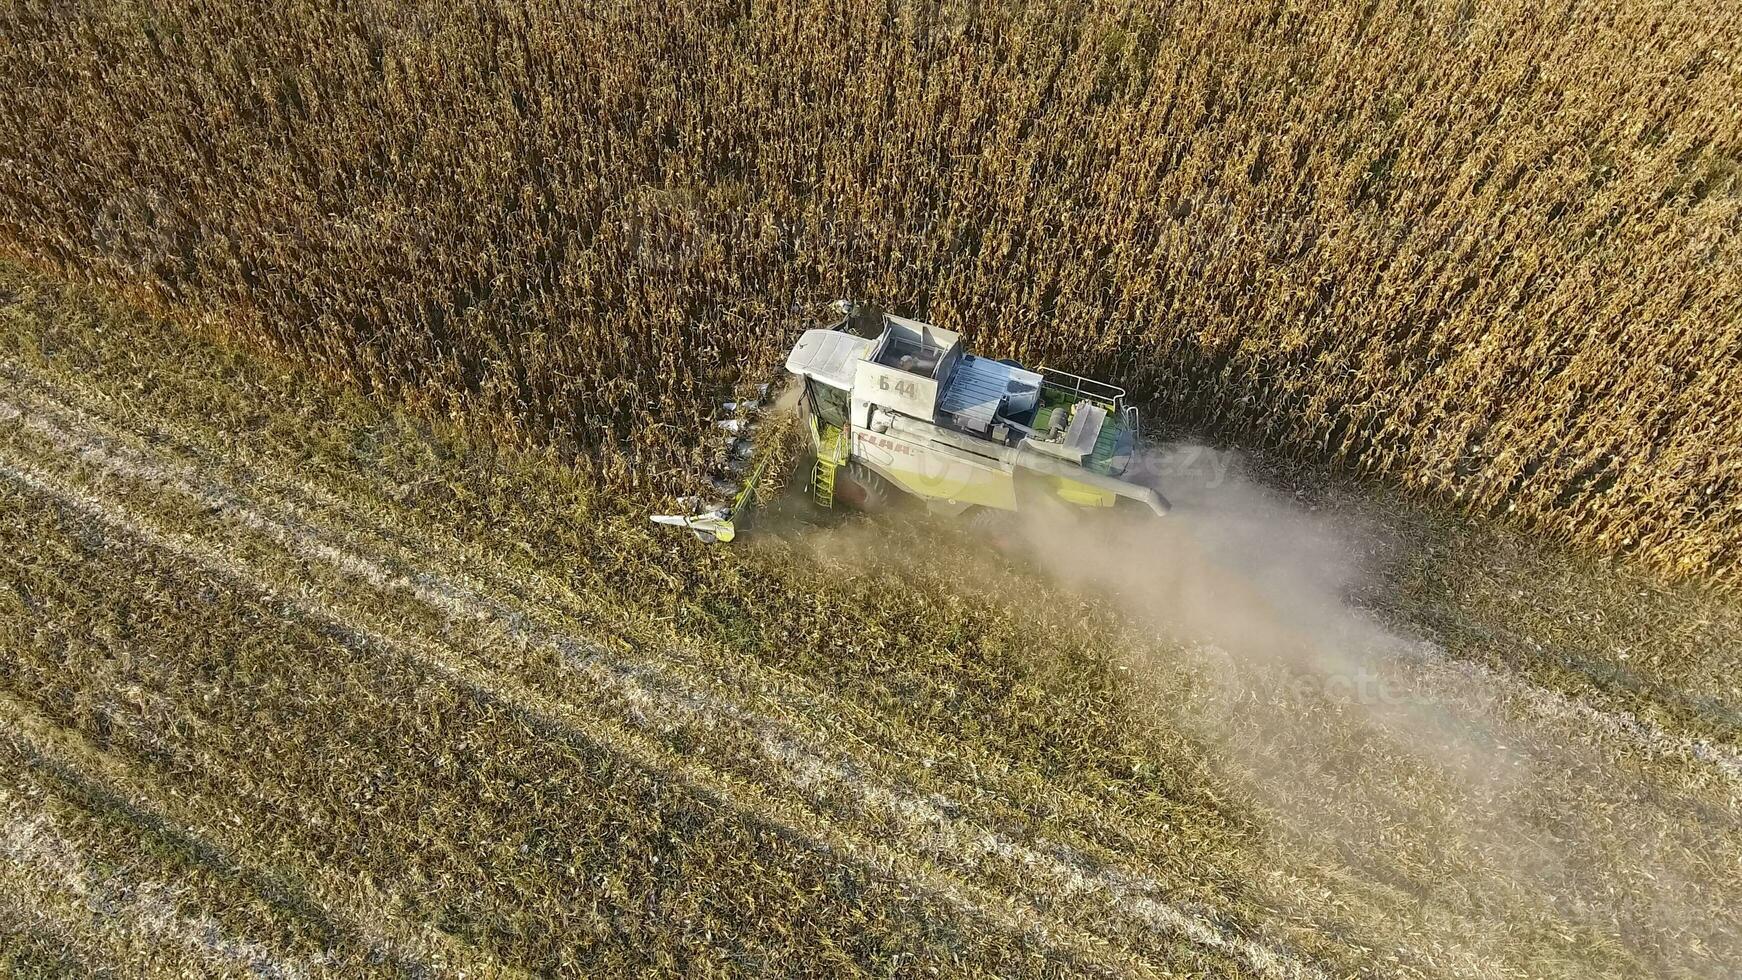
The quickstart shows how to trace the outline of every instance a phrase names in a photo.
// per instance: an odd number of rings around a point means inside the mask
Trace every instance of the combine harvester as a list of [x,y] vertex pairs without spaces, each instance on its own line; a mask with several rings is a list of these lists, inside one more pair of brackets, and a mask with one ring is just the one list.
[[[1116,386],[1061,372],[1026,369],[1013,362],[966,354],[957,333],[892,315],[866,317],[856,306],[841,303],[842,320],[831,328],[807,330],[787,357],[786,370],[803,383],[798,405],[815,454],[807,486],[816,503],[827,510],[842,504],[875,511],[900,492],[925,501],[932,511],[981,521],[1036,507],[1060,504],[1089,509],[1137,508],[1154,515],[1166,515],[1170,505],[1156,490],[1124,478],[1139,442],[1139,417]],[[654,522],[689,528],[705,540],[732,541],[735,524],[751,504],[764,461],[755,466],[734,499],[687,515],[655,515]]]

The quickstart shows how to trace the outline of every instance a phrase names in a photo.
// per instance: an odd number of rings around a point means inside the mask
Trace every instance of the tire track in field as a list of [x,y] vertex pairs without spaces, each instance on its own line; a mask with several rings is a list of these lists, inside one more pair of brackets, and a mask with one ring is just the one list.
[[[1100,865],[1065,846],[1042,841],[1026,844],[951,815],[966,809],[948,800],[921,797],[866,778],[863,767],[838,754],[832,757],[784,724],[699,691],[679,677],[661,677],[651,665],[607,666],[585,639],[539,627],[530,616],[438,575],[398,576],[371,557],[326,543],[317,532],[303,526],[293,507],[288,518],[271,518],[180,461],[152,459],[136,448],[105,448],[101,436],[79,435],[14,402],[0,399],[0,416],[11,415],[58,448],[103,471],[175,491],[307,558],[312,558],[381,590],[403,587],[451,622],[493,621],[518,640],[551,645],[594,680],[619,692],[629,705],[638,707],[642,727],[675,714],[705,728],[740,726],[774,774],[806,796],[846,793],[863,809],[897,823],[907,841],[925,853],[971,874],[976,860],[991,857],[1046,879],[1051,898],[1099,897],[1110,905],[1112,912],[1144,928],[1171,934],[1235,957],[1265,976],[1312,978],[1323,974],[1293,955],[1200,912],[1180,908],[1158,897],[1163,887],[1152,879]],[[354,641],[389,647],[405,642],[357,627],[327,606],[308,609],[309,616],[342,625]],[[93,505],[99,514],[116,506],[101,501]],[[199,564],[235,562],[234,558],[216,558]],[[61,410],[82,415],[77,408],[59,403]],[[270,590],[272,586],[254,578],[255,586]]]
[[[1659,741],[1652,745],[1643,744],[1640,739],[1667,736],[1662,730],[1649,727],[1630,729],[1609,713],[1578,702],[1550,689],[1540,687],[1491,669],[1452,658],[1441,649],[1424,644],[1420,649],[1412,649],[1399,654],[1399,666],[1422,675],[1435,685],[1451,685],[1474,703],[1484,703],[1495,709],[1491,693],[1485,693],[1485,686],[1511,692],[1512,708],[1523,718],[1551,722],[1580,731],[1589,728],[1608,735],[1611,742],[1652,754],[1686,756],[1682,741]],[[1135,876],[1121,878],[1121,871],[1104,867],[1082,867],[1073,861],[1074,856],[1068,848],[1054,848],[1042,840],[1026,839],[1027,853],[999,847],[999,841],[981,838],[979,842],[993,855],[1011,864],[1026,867],[1034,863],[1035,856],[1052,861],[1051,885],[1070,880],[1056,875],[1061,862],[1066,874],[1081,874],[1076,883],[1088,889],[1060,885],[1058,891],[1067,895],[1109,894],[1104,884],[1128,885],[1140,895],[1153,895],[1153,880]],[[842,789],[836,779],[844,767],[850,779],[861,779],[849,768],[835,765],[832,769],[819,767],[813,746],[801,742],[794,747],[781,736],[777,726],[773,739],[759,739],[762,753],[786,756],[789,767],[816,793]],[[495,601],[463,571],[439,571],[433,576],[422,573],[407,573],[388,569],[389,585],[405,586],[407,578],[415,578],[426,584],[460,586],[467,594],[460,597],[461,601]],[[874,805],[885,808],[904,808],[903,821],[908,826],[929,827],[939,803],[950,807],[949,801],[935,796],[918,797],[909,792],[897,797],[882,797]],[[221,450],[210,450],[214,455],[194,453],[200,460],[190,465],[178,457],[171,461],[178,473],[200,479],[217,466],[234,467],[252,495],[262,489],[250,479],[251,474],[247,466],[238,466]],[[340,543],[353,551],[379,559],[391,548],[414,553],[415,544],[378,544],[372,539],[367,545]],[[155,443],[160,436],[146,433],[169,434],[171,442],[198,443],[199,438],[168,432],[149,422],[139,430],[127,429]],[[684,697],[684,689],[673,690],[666,684],[657,694],[661,700],[649,702],[645,714],[657,717],[661,704],[669,705],[672,697]],[[661,677],[657,667],[612,667],[636,671],[638,679],[649,685],[661,686]],[[307,506],[281,502],[274,506],[289,517],[280,520],[296,521],[307,510]],[[336,509],[368,515],[361,520],[381,520],[380,515],[339,500]],[[845,791],[862,799],[865,792],[875,794],[882,786],[862,783]],[[480,560],[468,552],[463,558],[433,559],[422,564],[426,569],[448,562]],[[971,855],[973,844],[945,841],[957,853]],[[81,410],[52,399],[49,407],[59,405],[64,412],[78,413],[78,418],[90,418]],[[488,611],[490,618],[499,621],[509,607],[499,604]],[[1191,923],[1173,922],[1176,935],[1190,935]],[[289,479],[274,468],[261,478],[269,480]],[[1472,975],[1481,971],[1478,961],[1470,961],[1469,967],[1458,971]],[[115,432],[110,423],[97,421],[85,425]],[[368,533],[373,538],[387,539],[387,535],[372,527]],[[303,493],[313,496],[322,491],[303,484]],[[470,622],[473,610],[462,608],[463,621]],[[135,452],[124,439],[110,437],[126,447],[125,452]],[[1199,917],[1197,924],[1215,924],[1213,918]],[[321,518],[337,520],[343,527],[343,519],[322,513]],[[99,400],[104,397],[86,392],[83,397]],[[927,840],[936,854],[939,841]],[[1525,700],[1532,693],[1548,696]],[[952,807],[949,816],[962,812]],[[531,591],[540,592],[540,587],[534,584]],[[1121,909],[1120,914],[1130,916],[1129,912]],[[210,476],[204,482],[210,487]]]
[[[1117,912],[1149,928],[1173,932],[1206,946],[1236,955],[1255,969],[1271,975],[1312,977],[1320,975],[1288,954],[1241,935],[1203,915],[1194,915],[1152,897],[1160,885],[1136,875],[1102,868],[1063,845],[1041,844],[1051,852],[1026,846],[948,815],[943,804],[863,781],[853,763],[826,759],[769,719],[727,707],[724,714],[759,723],[765,729],[753,736],[767,758],[794,767],[789,784],[814,791],[846,792],[906,824],[911,837],[928,845],[929,853],[967,865],[962,856],[996,856],[1033,874],[1044,874],[1065,897],[1098,893],[1114,897]],[[710,727],[720,726],[720,704],[690,693],[654,690],[643,685],[628,696],[643,709],[641,721],[675,713],[687,715]],[[382,588],[406,583],[357,556],[315,542],[318,554]],[[75,449],[86,462],[114,472],[126,467],[99,447],[81,444]],[[182,488],[213,510],[230,510],[238,505],[234,498]],[[648,668],[636,667],[596,678],[605,683],[639,683]],[[249,512],[243,522],[285,535],[291,531]],[[469,622],[486,614],[473,607],[448,609],[458,621]],[[155,482],[175,479],[168,473],[137,472],[134,477]],[[453,597],[446,592],[424,597],[433,605],[448,605]],[[574,638],[557,637],[558,644],[575,644]],[[294,547],[294,540],[281,539],[281,543]]]
[[[315,624],[330,636],[360,651],[387,655],[421,665],[478,700],[513,714],[545,737],[583,740],[603,747],[749,819],[768,824],[826,853],[837,853],[879,875],[893,875],[938,900],[1006,932],[1026,936],[1095,972],[1123,975],[1148,975],[1147,964],[1024,903],[1014,902],[929,868],[920,859],[878,844],[858,841],[814,819],[798,821],[777,815],[778,809],[756,787],[723,783],[707,767],[675,757],[630,727],[635,719],[603,731],[601,718],[575,724],[574,713],[510,682],[491,683],[472,668],[453,664],[453,654],[441,652],[435,640],[409,645],[370,628],[352,623],[313,600],[287,595],[249,572],[241,561],[191,540],[180,540],[117,503],[69,485],[29,465],[0,463],[1,476],[151,549],[203,570],[209,575],[255,593]],[[1297,966],[1287,977],[1324,977],[1309,967]],[[1261,963],[1295,963],[1274,953]]]
[[[1512,708],[1523,718],[1606,734],[1610,742],[1651,754],[1687,758],[1689,743],[1653,726],[1628,727],[1627,719],[1485,666],[1456,659],[1437,647],[1424,644],[1399,653],[1399,666],[1422,675],[1435,685],[1453,685],[1460,698],[1495,709],[1489,689],[1511,692]],[[382,587],[406,587],[409,579],[438,588],[453,585],[461,590],[454,600],[462,605],[450,609],[443,615],[459,614],[461,622],[471,622],[479,611],[468,603],[488,602],[484,617],[497,622],[509,619],[522,626],[528,623],[512,619],[515,608],[492,598],[488,587],[452,563],[475,560],[475,556],[441,558],[425,553],[417,555],[428,572],[411,572],[380,565],[388,578]],[[1055,861],[1050,883],[1070,880],[1057,877],[1057,862],[1061,862],[1067,873],[1078,872],[1077,887],[1062,885],[1058,891],[1067,895],[1107,894],[1106,881],[1129,886],[1139,895],[1153,895],[1153,880],[1135,876],[1121,878],[1119,870],[1102,867],[1083,867],[1074,863],[1069,848],[1052,849],[1044,840],[1026,839],[1030,854],[998,847],[998,841],[981,838],[980,845],[990,844],[986,853],[1036,874],[1048,874],[1048,870],[1031,868],[1034,854]],[[866,782],[837,756],[832,767],[820,767],[814,746],[802,740],[794,746],[781,735],[785,728],[777,724],[772,737],[757,739],[762,754],[783,756],[802,786],[817,795],[843,790],[836,780],[841,771],[862,784],[844,791],[862,799],[884,787]],[[220,450],[210,450],[210,455],[189,450],[198,460],[190,464],[177,455],[165,464],[179,478],[195,480],[209,492],[214,488],[214,465],[237,468],[237,478],[254,499],[236,501],[255,510],[270,507],[275,520],[300,528],[309,507],[287,502],[287,498],[261,497],[262,487],[251,479],[254,475],[246,465],[237,466]],[[88,412],[51,398],[47,403],[27,407],[27,412],[59,411],[81,425],[65,427],[70,435],[93,443],[124,460],[151,458],[127,442],[125,437],[92,435],[89,429],[117,432],[115,424],[92,419]],[[939,802],[948,807],[950,802],[935,796],[916,796],[910,792],[876,799],[873,804],[883,811],[903,807],[905,825],[924,828],[957,812],[935,815]],[[675,679],[678,689],[663,683],[658,667],[612,665],[611,670],[632,670],[644,685],[656,687],[659,700],[649,701],[643,715],[655,718],[668,709],[673,697],[681,698],[697,689],[687,681]],[[416,554],[417,543],[393,542],[386,533],[371,526],[366,533],[353,531],[360,538],[369,537],[367,544],[338,539],[341,550],[382,562],[388,552]],[[1191,938],[1192,925],[1215,924],[1213,918],[1199,918],[1196,923],[1174,921],[1171,926],[1152,918],[1151,926]],[[382,520],[366,509],[330,497],[336,510],[365,516],[358,520]],[[153,444],[165,430],[152,425],[124,431]],[[973,842],[941,841],[956,854],[973,855]],[[291,478],[273,468],[259,475],[262,480],[283,481]],[[1482,971],[1478,961],[1467,961],[1468,967],[1457,971],[1471,976]],[[200,439],[170,432],[171,442],[194,443]],[[322,512],[319,517],[343,528],[345,519]],[[302,484],[304,495],[319,496],[321,489]],[[1711,770],[1723,778],[1734,778],[1719,765]],[[940,841],[927,841],[935,855]],[[516,601],[520,597],[511,589],[505,592]],[[1700,758],[1696,748],[1693,760],[1711,762]],[[701,691],[705,708],[709,696]],[[530,628],[546,628],[536,621]],[[102,398],[85,392],[85,398]],[[73,434],[73,427],[87,431]],[[1279,975],[1289,967],[1278,967]]]
[[[1627,746],[1646,757],[1678,760],[1728,783],[1733,797],[1742,794],[1742,752],[1706,739],[1679,734],[1622,708],[1601,707],[1511,673],[1449,654],[1439,643],[1423,641],[1394,652],[1399,663],[1421,678],[1445,685],[1490,711],[1497,695],[1513,702],[1521,713],[1533,719],[1603,736],[1597,740]],[[380,544],[412,555],[419,563],[440,565],[436,573],[413,573],[402,577],[444,591],[457,584],[461,601],[489,605],[491,612],[517,621],[525,617],[489,597],[492,590],[503,591],[501,582],[482,582],[441,555],[375,526],[354,505],[314,485],[288,477],[296,490],[326,509],[344,513]],[[71,403],[66,395],[55,393],[60,385],[15,362],[0,357],[0,371],[43,392],[36,409],[64,413],[88,430],[108,431],[107,439],[126,447],[114,434],[116,423],[99,419]],[[164,436],[189,448],[205,440],[157,420],[154,426]],[[815,704],[814,692],[783,685],[779,695],[789,702],[801,700]],[[275,501],[280,514],[299,522],[306,509],[281,498]],[[185,473],[193,473],[193,467],[172,460]],[[246,470],[255,477],[262,474],[261,466]],[[101,398],[84,391],[86,398]],[[29,398],[21,391],[12,396]]]
[[1674,734],[1659,725],[1623,709],[1602,708],[1552,689],[1531,684],[1486,665],[1449,656],[1437,643],[1423,643],[1417,653],[1416,664],[1433,663],[1436,672],[1459,675],[1482,688],[1513,688],[1526,712],[1539,720],[1564,722],[1609,735],[1610,740],[1631,745],[1646,756],[1677,759],[1703,768],[1730,784],[1733,792],[1742,791],[1742,754],[1708,740]]
[[[260,942],[231,935],[209,916],[184,914],[179,907],[188,892],[184,886],[157,880],[127,880],[118,872],[95,869],[75,842],[65,835],[48,815],[22,807],[11,790],[0,786],[0,867],[9,864],[26,874],[25,888],[66,899],[86,911],[89,926],[126,944],[144,941],[179,948],[205,964],[204,973],[220,967],[271,980],[296,980],[325,971],[323,967],[301,962]],[[40,900],[32,910],[36,915],[57,921]]]
[[222,866],[255,879],[274,882],[267,896],[275,905],[284,900],[286,891],[298,914],[313,914],[362,944],[373,962],[418,979],[459,973],[483,978],[518,977],[477,949],[456,945],[438,931],[420,922],[409,926],[380,914],[379,909],[316,896],[306,882],[288,881],[248,865],[239,857],[246,851],[221,822],[202,823],[197,817],[173,809],[189,807],[185,802],[166,800],[134,772],[134,765],[91,747],[81,734],[66,731],[9,691],[0,690],[0,734],[57,779],[74,781],[124,813],[129,820],[172,835],[175,839],[217,859]]
[[[332,531],[342,549],[370,555],[382,567],[351,569],[383,588],[431,588],[452,622],[470,625],[480,621],[503,622],[563,651],[573,666],[583,669],[612,661],[612,656],[569,631],[564,617],[572,615],[565,599],[550,597],[550,585],[538,583],[481,555],[453,557],[404,539],[397,531],[378,527],[368,512],[307,483],[293,480],[295,492],[343,515]],[[783,758],[794,759],[799,745],[814,754],[839,741],[840,730],[813,722],[777,719],[742,707],[747,701],[770,699],[839,719],[844,709],[831,694],[818,692],[807,682],[764,671],[754,673],[754,684],[726,684],[717,669],[683,663],[625,662],[620,659],[608,666],[683,704],[721,711],[738,721],[754,724],[758,740]],[[119,459],[161,467],[185,485],[206,473],[199,464],[173,458],[157,464],[119,437],[114,424],[54,400],[28,403],[27,412],[63,414],[64,427],[80,426],[84,437]],[[1070,865],[1079,877],[1100,875],[1153,896],[1164,888],[1151,877],[1098,866],[1107,864],[1066,846],[1036,839],[1035,846]],[[254,509],[271,509],[277,521],[319,538],[330,535],[309,521],[309,505],[266,490],[257,479],[259,467],[245,471]],[[861,743],[856,753],[837,755],[836,768],[852,775],[866,759],[888,763],[891,750]],[[944,795],[930,792],[894,803],[912,810],[959,812],[963,806]],[[973,795],[999,794],[998,786],[960,777],[962,788]],[[194,454],[196,435],[152,427]],[[208,478],[200,482],[206,492],[245,504],[233,488],[218,487]],[[457,562],[468,559],[490,565],[496,570],[474,573]],[[700,669],[706,678],[693,680],[683,675],[686,669]],[[806,771],[815,783],[816,767],[807,763]],[[1090,798],[1071,794],[1070,799],[1093,804]],[[502,594],[519,603],[517,607],[496,597]],[[527,597],[527,593],[546,593],[543,599]],[[750,676],[738,669],[733,680]],[[347,532],[359,541],[345,541]]]
[[[1474,687],[1473,700],[1492,708],[1497,694],[1515,702],[1523,715],[1588,733],[1656,759],[1675,759],[1731,784],[1733,797],[1742,793],[1742,750],[1680,734],[1622,708],[1601,707],[1509,672],[1454,656],[1436,642],[1423,641],[1397,653],[1397,660],[1422,678],[1449,685],[1462,695]],[[428,581],[437,587],[457,581],[470,591],[470,598],[491,602],[490,591],[514,593],[527,585],[511,573],[513,588],[503,588],[503,580],[480,581],[443,554],[374,523],[378,520],[349,502],[289,473],[272,472],[272,477],[323,508],[344,514],[370,538],[426,564],[441,565],[440,574],[406,574],[405,579]],[[52,381],[16,361],[0,357],[0,372],[43,393],[36,409],[65,413],[89,430],[105,430],[116,443],[117,422],[100,419],[71,403],[71,392],[91,400],[105,400],[105,395]],[[252,476],[267,472],[266,463],[242,446],[221,446],[164,420],[153,420],[152,427],[162,436],[191,450],[198,445],[207,453],[241,453],[253,457],[253,467],[244,467]],[[779,694],[789,703],[804,701],[815,707],[814,690],[783,684]],[[306,509],[279,497],[279,510],[297,520]],[[14,397],[29,397],[20,391]]]
[[[63,429],[82,428],[84,438],[118,458],[155,466],[187,485],[197,481],[209,492],[246,504],[238,489],[221,487],[209,476],[202,457],[218,451],[253,461],[240,467],[248,477],[248,493],[256,504],[276,512],[276,521],[297,527],[314,536],[337,538],[340,548],[368,555],[382,567],[390,585],[418,586],[436,590],[445,606],[466,605],[458,614],[469,620],[481,616],[561,636],[579,659],[606,656],[599,650],[583,656],[580,648],[596,646],[596,641],[566,638],[574,635],[567,625],[550,625],[574,614],[566,598],[551,595],[549,588],[485,555],[454,555],[433,541],[412,539],[399,528],[381,526],[384,518],[290,473],[270,472],[267,463],[241,445],[215,449],[211,441],[162,420],[132,434],[149,440],[161,436],[196,458],[194,462],[164,457],[154,461],[121,438],[119,425],[65,401],[57,385],[35,379],[45,393],[39,401],[20,391],[11,394],[27,412],[61,416]],[[730,701],[774,695],[784,704],[837,716],[841,708],[832,695],[821,693],[803,680],[761,671],[757,688],[731,688],[728,694],[705,696]],[[670,670],[643,670],[646,681],[693,692],[705,687],[728,691],[727,679],[712,670],[701,683],[683,679]],[[340,515],[328,528],[317,527],[309,513],[315,509]],[[464,566],[465,561],[491,565],[493,570],[476,572]],[[0,358],[0,373],[18,370]],[[266,479],[279,483],[280,490],[267,489]],[[0,413],[21,409],[0,404]],[[528,593],[544,593],[543,598],[528,598]],[[496,598],[507,595],[517,606]]]

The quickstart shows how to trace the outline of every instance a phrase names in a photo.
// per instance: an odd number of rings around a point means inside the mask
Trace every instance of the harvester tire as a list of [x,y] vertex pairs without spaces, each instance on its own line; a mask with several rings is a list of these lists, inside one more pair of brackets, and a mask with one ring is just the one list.
[[836,479],[836,495],[839,500],[856,509],[873,513],[885,510],[889,507],[897,491],[888,480],[855,459],[849,461],[838,471]]
[[962,523],[971,533],[990,536],[1011,534],[1016,528],[1018,519],[1015,511],[983,506],[978,506],[971,509],[964,517]]

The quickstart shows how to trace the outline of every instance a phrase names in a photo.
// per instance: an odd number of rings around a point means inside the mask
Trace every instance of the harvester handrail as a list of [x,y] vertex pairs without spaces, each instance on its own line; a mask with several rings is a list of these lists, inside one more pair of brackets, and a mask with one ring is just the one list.
[[1042,375],[1042,387],[1049,387],[1074,394],[1112,403],[1116,407],[1122,407],[1126,391],[1121,387],[1065,371],[1043,367],[1039,370]]

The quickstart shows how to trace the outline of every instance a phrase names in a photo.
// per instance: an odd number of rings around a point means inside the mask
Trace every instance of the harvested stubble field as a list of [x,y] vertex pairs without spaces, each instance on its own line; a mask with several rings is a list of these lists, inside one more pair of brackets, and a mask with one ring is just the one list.
[[[726,551],[655,533],[631,498],[594,492],[562,462],[382,408],[275,363],[229,353],[94,294],[8,267],[0,277],[0,942],[18,975],[881,975],[1346,977],[1724,976],[1742,955],[1742,723],[1734,665],[1742,614],[1731,600],[1612,571],[1462,517],[1310,472],[1280,471],[1303,503],[1380,543],[1332,616],[1386,693],[1337,686],[1356,661],[1269,659],[1245,636],[1160,631],[1145,609],[1085,580],[1037,583],[1032,568],[922,523],[856,521],[762,536]],[[1195,573],[1237,574],[1195,530]],[[1318,629],[1284,608],[1244,610],[1280,629]]]

